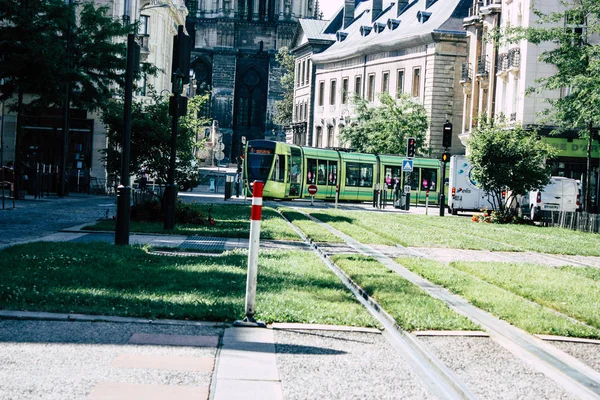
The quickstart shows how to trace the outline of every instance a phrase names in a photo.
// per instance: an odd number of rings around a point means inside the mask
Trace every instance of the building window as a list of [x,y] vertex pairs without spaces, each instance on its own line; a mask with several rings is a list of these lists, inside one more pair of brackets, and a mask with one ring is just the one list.
[[334,139],[334,127],[330,126],[328,127],[327,138],[327,147],[333,147]]
[[149,35],[149,16],[145,15],[140,15],[139,22],[138,34],[141,35]]
[[330,83],[330,105],[335,105],[336,103],[336,90],[337,82],[336,80],[332,80]]
[[348,90],[349,80],[346,76],[342,81],[342,104],[347,104],[348,98]]
[[306,74],[305,78],[306,84],[307,84],[311,83],[309,82],[311,73],[312,63],[310,59],[307,62]]
[[400,98],[401,96],[404,92],[404,79],[405,71],[402,69],[397,71],[396,93],[396,98]]
[[316,134],[316,146],[317,148],[321,148],[322,146],[322,127],[317,127]]
[[324,91],[325,83],[326,82],[322,81],[320,82],[319,83],[319,89],[318,100],[318,104],[319,106],[323,106],[324,104]]
[[413,71],[412,93],[413,98],[414,97],[419,97],[420,95],[420,68],[414,68]]
[[301,82],[301,65],[299,61],[296,65],[296,86],[300,86]]
[[146,74],[143,74],[141,78],[137,81],[136,95],[139,96],[146,96],[147,94],[147,78]]
[[308,120],[308,102],[305,102],[304,113],[304,119],[305,121]]
[[355,79],[355,83],[354,92],[356,96],[361,97],[362,93],[362,77],[360,76],[356,76]]
[[375,75],[371,73],[368,77],[367,97],[368,101],[374,101],[375,87]]
[[382,93],[389,93],[389,72],[384,72],[382,76],[382,90],[381,88]]
[[306,61],[302,61],[302,84],[304,85],[306,81]]

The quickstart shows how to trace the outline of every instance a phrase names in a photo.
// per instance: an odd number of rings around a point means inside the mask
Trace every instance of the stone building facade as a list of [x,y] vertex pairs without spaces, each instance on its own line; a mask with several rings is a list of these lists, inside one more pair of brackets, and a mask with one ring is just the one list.
[[186,3],[189,10],[187,29],[194,41],[191,64],[195,77],[197,92],[211,91],[210,107],[205,111],[215,122],[213,126],[218,126],[218,134],[225,146],[224,151],[226,158],[233,159],[242,153],[242,138],[249,140],[283,135],[281,127],[276,126],[273,121],[275,102],[283,97],[280,83],[281,71],[275,57],[281,47],[290,45],[301,18],[313,18],[317,13],[314,0],[191,0]]
[[[427,0],[387,2],[380,0],[346,0],[343,9],[333,18],[330,30],[337,24],[336,40],[330,47],[318,54],[313,54],[310,61],[314,66],[314,86],[313,125],[308,127],[312,137],[312,145],[318,147],[337,147],[346,145],[338,140],[340,131],[352,118],[354,111],[350,100],[353,94],[357,94],[377,104],[379,93],[385,91],[394,96],[401,93],[408,93],[426,108],[430,122],[426,137],[430,157],[437,157],[443,152],[442,143],[443,124],[448,120],[458,127],[462,124],[462,108],[463,92],[460,82],[462,65],[467,58],[467,36],[462,26],[471,2],[467,0]],[[457,153],[464,151],[457,137],[458,128],[454,133],[452,152]]]

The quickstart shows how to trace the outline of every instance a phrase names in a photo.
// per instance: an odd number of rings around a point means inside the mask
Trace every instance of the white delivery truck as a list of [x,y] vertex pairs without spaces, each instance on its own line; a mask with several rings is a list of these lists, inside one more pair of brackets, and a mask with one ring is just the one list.
[[486,208],[491,211],[495,209],[493,203],[492,196],[478,187],[472,173],[473,167],[468,161],[467,157],[463,155],[456,155],[451,157],[450,162],[449,182],[448,211],[454,215],[461,211],[478,211]]

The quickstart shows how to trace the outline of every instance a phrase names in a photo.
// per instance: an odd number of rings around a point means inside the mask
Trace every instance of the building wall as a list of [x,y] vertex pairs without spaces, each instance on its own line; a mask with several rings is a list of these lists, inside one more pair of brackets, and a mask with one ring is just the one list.
[[199,0],[187,5],[192,11],[192,18],[188,18],[188,28],[192,31],[195,42],[192,54],[192,68],[201,79],[196,83],[211,91],[210,117],[217,121],[218,131],[224,140],[226,157],[233,159],[242,153],[242,136],[249,140],[254,139],[285,137],[282,128],[273,123],[275,103],[283,97],[280,81],[281,71],[275,57],[280,47],[289,46],[298,27],[298,18],[314,15],[314,0],[247,0],[243,2],[231,0],[206,1]]
[[[318,146],[319,130],[322,134],[321,147],[346,145],[339,140],[340,131],[354,113],[350,97],[347,104],[341,104],[341,86],[344,78],[349,78],[349,89],[352,94],[356,92],[356,78],[360,76],[361,82],[360,92],[363,98],[369,98],[370,77],[374,77],[374,90],[371,98],[374,105],[379,105],[379,96],[383,90],[384,74],[388,74],[388,93],[395,97],[397,93],[396,88],[401,87],[402,93],[411,95],[426,108],[430,124],[425,138],[431,149],[431,156],[438,157],[443,151],[441,146],[442,128],[447,119],[459,126],[462,119],[462,89],[459,83],[460,65],[466,60],[467,50],[465,39],[451,39],[439,37],[437,42],[404,49],[398,48],[399,56],[390,56],[390,53],[380,53],[356,58],[341,62],[320,64],[316,65],[315,88],[315,126],[313,130],[313,143]],[[334,104],[330,104],[331,83],[334,79],[337,83],[335,100]],[[320,82],[324,83],[323,105],[319,104]],[[327,132],[333,126],[334,139],[328,142]],[[403,84],[399,86],[398,82],[403,70]],[[418,70],[419,80],[414,78]]]

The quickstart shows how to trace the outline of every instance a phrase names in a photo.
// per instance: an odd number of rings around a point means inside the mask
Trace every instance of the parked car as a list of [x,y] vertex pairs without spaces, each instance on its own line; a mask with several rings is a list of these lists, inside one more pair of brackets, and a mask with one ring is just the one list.
[[549,211],[560,212],[575,212],[580,210],[580,188],[577,180],[563,177],[551,177],[550,183],[540,190],[530,192],[528,197],[529,214],[531,219],[535,221],[539,220],[541,213]]

